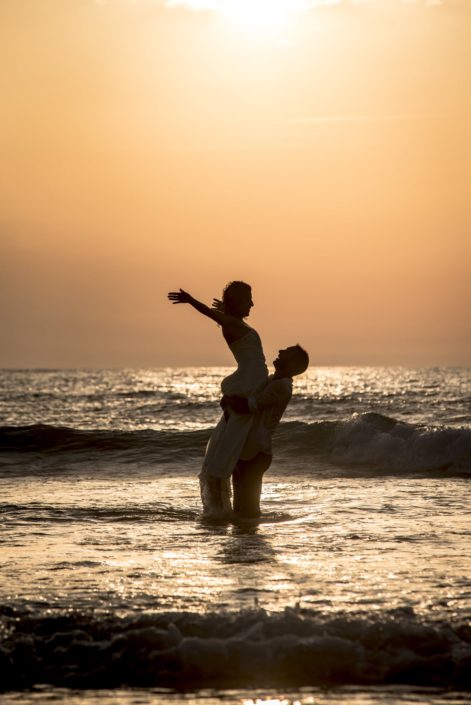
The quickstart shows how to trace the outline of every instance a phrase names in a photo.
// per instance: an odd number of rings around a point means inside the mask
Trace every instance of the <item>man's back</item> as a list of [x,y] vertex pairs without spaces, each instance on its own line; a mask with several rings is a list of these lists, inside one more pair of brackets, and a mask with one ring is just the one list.
[[272,436],[292,396],[292,381],[291,377],[275,378],[271,375],[268,380],[267,385],[258,393],[248,399],[249,410],[254,416],[249,433],[240,457],[241,460],[249,460],[259,453],[272,455]]

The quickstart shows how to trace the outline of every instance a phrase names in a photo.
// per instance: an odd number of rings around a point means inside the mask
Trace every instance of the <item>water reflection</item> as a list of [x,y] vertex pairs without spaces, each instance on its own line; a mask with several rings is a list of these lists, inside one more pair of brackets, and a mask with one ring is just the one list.
[[216,559],[226,564],[255,564],[268,562],[272,563],[276,562],[276,558],[275,551],[269,539],[259,533],[259,527],[255,526],[241,527],[235,526],[231,528],[228,540],[223,543],[216,555]]

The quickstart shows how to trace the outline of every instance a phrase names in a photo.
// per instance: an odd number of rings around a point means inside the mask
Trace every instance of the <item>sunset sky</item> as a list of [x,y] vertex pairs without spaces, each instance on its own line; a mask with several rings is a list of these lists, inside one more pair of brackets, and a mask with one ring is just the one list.
[[255,307],[249,320],[260,332],[269,361],[279,348],[299,342],[310,351],[312,364],[471,365],[471,2],[467,0],[347,0],[335,2],[288,0],[223,0],[167,2],[151,0],[2,0],[0,7],[0,367],[91,367],[233,364],[218,328],[186,306],[171,306],[165,293],[182,287],[209,304],[227,281],[240,278],[252,284]]

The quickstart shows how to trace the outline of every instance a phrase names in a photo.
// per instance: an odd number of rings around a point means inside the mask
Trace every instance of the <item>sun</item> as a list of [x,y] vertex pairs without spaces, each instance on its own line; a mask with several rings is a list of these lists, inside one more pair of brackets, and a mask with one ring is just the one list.
[[289,20],[289,5],[287,0],[223,0],[220,7],[223,19],[257,39],[271,39],[279,37],[287,28]]

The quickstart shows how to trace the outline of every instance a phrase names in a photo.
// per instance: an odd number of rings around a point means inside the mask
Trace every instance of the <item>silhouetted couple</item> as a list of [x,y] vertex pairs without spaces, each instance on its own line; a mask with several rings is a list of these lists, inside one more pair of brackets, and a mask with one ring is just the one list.
[[298,344],[279,351],[278,357],[274,361],[275,373],[269,377],[260,337],[257,332],[244,322],[253,305],[251,287],[242,281],[235,281],[228,284],[223,291],[222,300],[214,299],[212,308],[198,301],[185,291],[171,292],[167,296],[174,304],[187,303],[221,326],[223,335],[237,362],[237,370],[224,379],[221,385],[223,414],[209,440],[200,476],[201,495],[205,515],[217,517],[231,513],[231,475],[234,497],[233,510],[239,518],[256,518],[260,516],[260,499],[263,475],[272,462],[272,435],[281,418],[292,395],[292,377],[306,371],[309,363],[308,355]]

